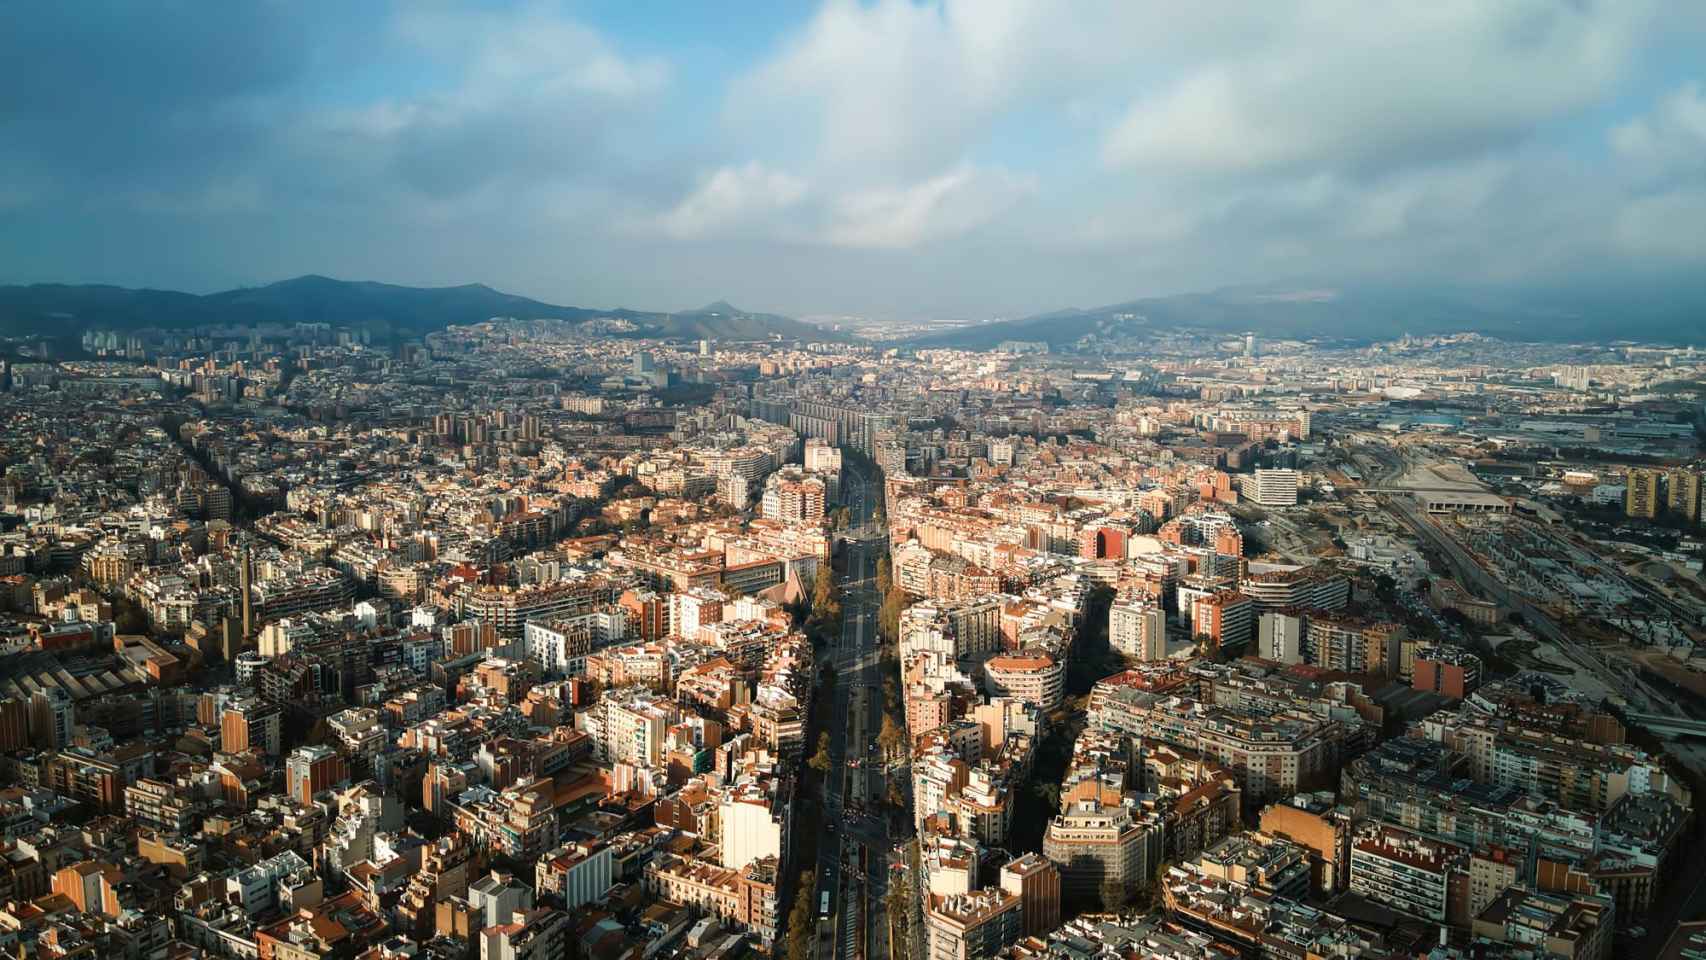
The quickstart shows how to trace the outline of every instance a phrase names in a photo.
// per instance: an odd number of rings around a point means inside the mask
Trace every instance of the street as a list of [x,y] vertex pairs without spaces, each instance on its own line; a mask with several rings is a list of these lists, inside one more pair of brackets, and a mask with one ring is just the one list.
[[875,590],[876,564],[886,548],[886,536],[870,526],[880,489],[872,491],[872,481],[849,466],[843,498],[849,508],[851,522],[845,543],[845,571],[841,582],[842,636],[827,654],[836,674],[833,716],[841,721],[829,728],[831,768],[826,777],[824,807],[830,822],[823,827],[838,842],[821,844],[818,871],[820,890],[832,891],[836,928],[830,960],[886,960],[888,953],[884,902],[889,844],[886,819],[870,812],[883,789],[874,747],[881,722],[882,701],[881,658],[877,622],[880,600]]

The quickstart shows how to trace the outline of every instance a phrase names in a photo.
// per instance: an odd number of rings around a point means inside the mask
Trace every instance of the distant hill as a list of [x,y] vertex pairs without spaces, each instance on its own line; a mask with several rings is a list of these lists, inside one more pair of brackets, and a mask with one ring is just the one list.
[[1153,331],[1198,330],[1213,334],[1237,335],[1250,330],[1265,338],[1376,340],[1399,336],[1470,332],[1524,341],[1608,341],[1628,339],[1681,343],[1706,343],[1706,290],[1696,283],[1683,286],[1547,291],[1541,293],[1305,284],[1289,286],[1233,287],[1207,292],[1141,299],[1089,309],[1070,309],[1009,321],[959,327],[914,338],[912,345],[986,349],[1008,340],[1047,342],[1052,349],[1068,346],[1089,335],[1103,339],[1140,338]]
[[745,312],[722,302],[679,313],[559,306],[501,292],[480,284],[435,288],[409,287],[365,281],[345,281],[310,275],[255,288],[241,288],[208,295],[113,286],[44,284],[0,286],[0,336],[64,336],[88,329],[133,330],[148,328],[177,329],[208,325],[327,324],[337,328],[367,329],[376,333],[415,336],[452,325],[482,322],[490,318],[553,319],[579,324],[596,319],[622,320],[634,325],[633,337],[755,339],[773,337],[825,341],[846,339],[842,334],[777,315]]

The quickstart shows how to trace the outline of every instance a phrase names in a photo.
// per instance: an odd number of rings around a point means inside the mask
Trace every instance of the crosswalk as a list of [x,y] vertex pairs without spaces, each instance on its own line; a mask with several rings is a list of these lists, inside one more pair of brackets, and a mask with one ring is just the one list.
[[857,932],[860,921],[860,913],[858,899],[856,892],[856,884],[848,884],[840,917],[841,933],[839,945],[841,957],[845,960],[854,960],[858,957],[857,946]]

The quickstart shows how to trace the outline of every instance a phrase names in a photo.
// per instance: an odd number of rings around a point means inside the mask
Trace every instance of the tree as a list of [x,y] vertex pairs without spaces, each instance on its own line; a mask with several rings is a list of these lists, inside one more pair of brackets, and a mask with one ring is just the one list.
[[885,598],[879,612],[879,635],[886,641],[898,641],[899,620],[907,605],[904,593],[897,589],[891,589]]
[[813,898],[816,888],[815,871],[808,869],[801,874],[797,886],[795,903],[789,917],[786,947],[787,960],[810,960],[815,939],[815,923],[813,919]]
[[879,747],[884,751],[885,755],[894,755],[904,742],[904,735],[900,727],[895,721],[892,714],[885,713],[877,740]]
[[895,882],[891,885],[887,899],[887,913],[893,925],[895,940],[889,953],[891,957],[903,960],[911,956],[910,949],[911,925],[916,894],[914,889],[912,870],[908,869],[898,875]]
[[898,677],[893,671],[887,671],[883,680],[883,687],[885,706],[885,710],[891,713],[898,713],[902,707]]
[[1032,791],[1035,796],[1042,800],[1049,810],[1059,810],[1061,792],[1060,785],[1050,781],[1043,780],[1033,783]]
[[1147,890],[1148,909],[1153,912],[1163,909],[1165,900],[1164,889],[1166,876],[1171,865],[1163,859],[1157,865]]
[[811,601],[813,616],[817,615],[833,601],[833,572],[831,568],[820,565],[813,580],[812,601]]
[[830,748],[830,739],[827,732],[820,732],[816,750],[808,762],[809,766],[820,773],[827,773],[831,765]]
[[876,587],[878,594],[886,598],[893,588],[892,573],[892,565],[890,560],[886,555],[879,558],[876,567]]
[[834,623],[840,617],[840,609],[835,597],[834,575],[832,569],[820,567],[814,581],[810,619],[812,623],[820,628],[825,628]]

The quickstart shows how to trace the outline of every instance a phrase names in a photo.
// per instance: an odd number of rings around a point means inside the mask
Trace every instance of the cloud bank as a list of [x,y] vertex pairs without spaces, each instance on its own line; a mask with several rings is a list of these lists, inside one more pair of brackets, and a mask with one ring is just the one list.
[[1480,3],[1456,0],[1395,8],[1336,0],[1206,11],[1146,0],[1052,4],[1028,0],[832,1],[796,14],[724,9],[681,26],[549,3],[114,3],[20,5],[6,13],[0,55],[11,67],[0,105],[0,281],[93,280],[206,290],[311,271],[405,282],[483,281],[561,302],[677,308],[723,296],[764,309],[916,316],[1013,314],[1228,283],[1301,276],[1534,285],[1706,268],[1706,114],[1699,10],[1656,0]]

